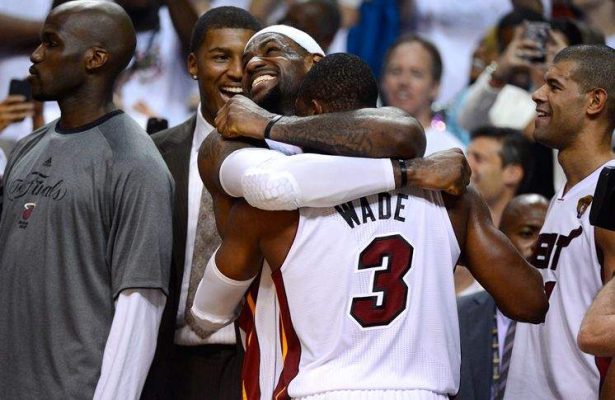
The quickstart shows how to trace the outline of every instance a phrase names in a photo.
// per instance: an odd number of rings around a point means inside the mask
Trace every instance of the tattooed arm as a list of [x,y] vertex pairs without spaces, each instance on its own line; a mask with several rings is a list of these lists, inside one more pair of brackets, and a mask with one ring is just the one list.
[[[381,158],[401,158],[408,159],[423,156],[425,148],[425,137],[423,129],[417,121],[402,110],[391,107],[370,108],[347,112],[330,113],[307,117],[284,117],[274,124],[270,131],[270,139],[298,146],[308,151],[336,155]],[[262,140],[265,128],[275,114],[270,113],[243,96],[234,96],[219,112],[216,118],[216,127],[225,138],[234,138],[241,136]]]

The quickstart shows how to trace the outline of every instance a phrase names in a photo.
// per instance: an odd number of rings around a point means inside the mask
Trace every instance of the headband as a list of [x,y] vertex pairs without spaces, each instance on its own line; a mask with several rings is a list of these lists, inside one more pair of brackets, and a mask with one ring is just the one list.
[[318,44],[310,35],[300,30],[290,26],[284,25],[272,25],[261,30],[256,33],[250,38],[245,47],[246,49],[256,37],[266,33],[275,33],[283,35],[291,39],[308,52],[312,54],[318,54],[324,56],[325,54],[321,47]]

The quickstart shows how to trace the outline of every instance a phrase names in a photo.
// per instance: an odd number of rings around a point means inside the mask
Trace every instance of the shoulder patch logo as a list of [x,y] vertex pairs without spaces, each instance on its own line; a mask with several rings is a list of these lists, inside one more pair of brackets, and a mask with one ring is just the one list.
[[591,204],[593,200],[593,196],[589,195],[588,195],[579,199],[577,205],[577,218],[580,219],[587,209]]
[[50,156],[50,158],[46,160],[43,164],[43,166],[47,167],[51,167],[52,163],[52,159]]

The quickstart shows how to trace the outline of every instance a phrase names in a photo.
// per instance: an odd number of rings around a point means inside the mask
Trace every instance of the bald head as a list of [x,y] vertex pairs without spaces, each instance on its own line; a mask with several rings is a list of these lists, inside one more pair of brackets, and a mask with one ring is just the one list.
[[503,212],[500,225],[500,229],[511,241],[523,256],[528,260],[531,255],[533,246],[544,223],[548,207],[548,200],[539,194],[525,194],[513,198],[509,203]]
[[62,31],[77,41],[83,50],[96,48],[106,54],[105,58],[100,64],[101,71],[105,71],[107,76],[113,80],[128,64],[134,53],[136,45],[136,33],[130,18],[121,6],[113,2],[98,0],[77,0],[65,3],[53,9],[49,15],[46,22],[52,21],[61,25]]

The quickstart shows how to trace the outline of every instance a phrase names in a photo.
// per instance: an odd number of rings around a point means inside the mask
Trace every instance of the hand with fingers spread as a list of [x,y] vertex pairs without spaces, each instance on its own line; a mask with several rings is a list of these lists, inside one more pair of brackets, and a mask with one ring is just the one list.
[[435,190],[441,190],[452,195],[457,196],[461,195],[465,192],[470,181],[471,174],[471,170],[466,158],[462,151],[458,147],[434,153],[426,157],[408,160],[408,182],[413,185],[426,189]]
[[240,137],[244,137],[262,140],[264,137],[264,131],[269,122],[276,114],[271,113],[260,107],[250,99],[241,95],[235,95],[226,102],[226,103],[218,112],[215,119],[215,124],[218,131],[224,138],[229,139]]
[[33,102],[27,102],[25,97],[20,95],[8,95],[0,104],[0,133],[8,126],[13,123],[20,122],[26,118],[34,115],[35,107]]

